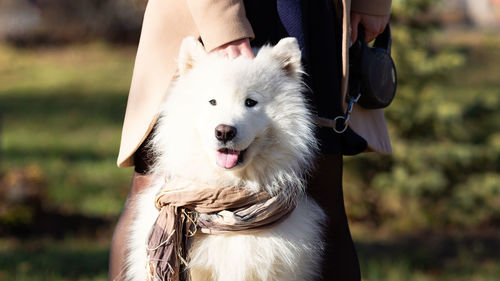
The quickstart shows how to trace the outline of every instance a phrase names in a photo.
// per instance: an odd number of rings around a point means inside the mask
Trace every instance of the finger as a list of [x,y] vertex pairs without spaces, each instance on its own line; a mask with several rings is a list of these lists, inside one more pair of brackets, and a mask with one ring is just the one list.
[[254,58],[254,55],[252,50],[247,48],[243,48],[242,50],[241,48],[241,55],[248,58]]
[[365,31],[365,42],[368,43],[375,39],[377,35],[377,33]]
[[246,57],[249,58],[254,58],[254,56],[253,52],[251,48],[250,42],[248,38],[245,38],[238,46],[238,47],[240,50],[241,55]]
[[389,20],[390,17],[388,16],[384,16],[386,17],[382,17],[378,18],[377,27],[377,33],[375,37],[383,33],[385,30],[388,24]]
[[365,42],[368,43],[375,39],[378,34],[378,32],[379,26],[372,22],[365,22],[361,24],[363,24],[365,32]]
[[381,34],[382,34],[385,29],[385,26],[381,25],[378,25],[378,28],[376,30],[372,31],[372,33],[373,39],[374,39]]
[[233,59],[239,56],[240,54],[240,50],[237,48],[233,46],[231,46],[227,48],[226,49],[228,53],[228,57],[232,59]]
[[385,30],[386,25],[381,25],[381,26],[377,35],[377,36],[383,33]]
[[227,51],[225,50],[227,49],[221,49],[217,50],[217,52],[220,56],[228,58],[227,57],[229,56]]

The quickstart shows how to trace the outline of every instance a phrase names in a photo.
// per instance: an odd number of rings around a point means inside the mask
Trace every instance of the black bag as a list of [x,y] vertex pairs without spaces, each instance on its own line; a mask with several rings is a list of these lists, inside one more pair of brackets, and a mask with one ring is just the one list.
[[350,69],[349,74],[349,93],[347,98],[352,97],[356,97],[361,94],[357,103],[363,107],[369,109],[377,109],[387,107],[392,101],[395,95],[397,84],[397,79],[395,66],[391,56],[391,36],[389,24],[386,28],[383,33],[376,38],[372,48],[364,41],[364,30],[360,23],[358,33],[358,40],[350,47],[349,64]]

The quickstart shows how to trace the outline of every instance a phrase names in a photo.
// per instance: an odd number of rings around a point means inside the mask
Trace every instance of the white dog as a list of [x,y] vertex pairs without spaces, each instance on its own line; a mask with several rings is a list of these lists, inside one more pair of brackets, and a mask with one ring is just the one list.
[[186,38],[182,44],[178,61],[179,74],[172,86],[162,107],[152,143],[152,149],[156,157],[156,165],[152,171],[163,178],[143,193],[136,205],[137,216],[131,230],[128,254],[127,280],[146,280],[148,270],[147,242],[151,228],[160,213],[154,204],[156,194],[163,189],[182,188],[188,186],[193,189],[209,186],[241,187],[253,192],[264,191],[272,196],[281,193],[291,197],[289,202],[296,202],[296,207],[287,217],[269,226],[248,231],[211,234],[196,233],[186,259],[192,281],[313,280],[319,274],[323,251],[322,232],[325,215],[318,205],[304,194],[305,179],[317,147],[310,116],[303,94],[301,55],[297,41],[293,38],[284,38],[274,47],[266,46],[261,48],[254,59],[239,57],[235,59],[224,58],[219,54],[208,54],[195,38]]

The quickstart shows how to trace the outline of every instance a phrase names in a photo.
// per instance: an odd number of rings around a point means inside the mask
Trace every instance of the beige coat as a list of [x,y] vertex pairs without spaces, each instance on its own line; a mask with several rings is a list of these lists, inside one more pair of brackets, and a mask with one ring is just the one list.
[[[117,162],[118,166],[124,167],[133,165],[133,154],[144,140],[151,130],[157,118],[157,110],[165,96],[170,82],[176,71],[176,59],[182,39],[187,36],[201,37],[207,51],[213,50],[217,47],[235,40],[254,37],[251,25],[246,18],[242,0],[149,0],[145,14],[125,116],[119,154]],[[351,118],[350,125],[352,129],[368,141],[368,150],[389,153],[391,149],[383,110],[365,110],[356,105]],[[391,0],[351,0],[342,0],[343,10],[343,46],[342,50],[343,64],[342,93],[344,97],[347,91],[349,20],[350,22],[350,9],[359,13],[375,15],[386,15],[390,13]]]

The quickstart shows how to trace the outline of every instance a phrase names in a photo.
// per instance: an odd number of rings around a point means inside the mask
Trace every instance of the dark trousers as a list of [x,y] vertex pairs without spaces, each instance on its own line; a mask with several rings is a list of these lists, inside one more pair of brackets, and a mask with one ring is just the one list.
[[344,204],[342,186],[342,156],[338,154],[322,155],[317,162],[317,167],[308,182],[308,193],[316,200],[326,213],[328,218],[328,222],[326,228],[326,238],[327,246],[320,280],[351,281],[357,281],[361,280],[359,263],[351,236],[345,211]]

